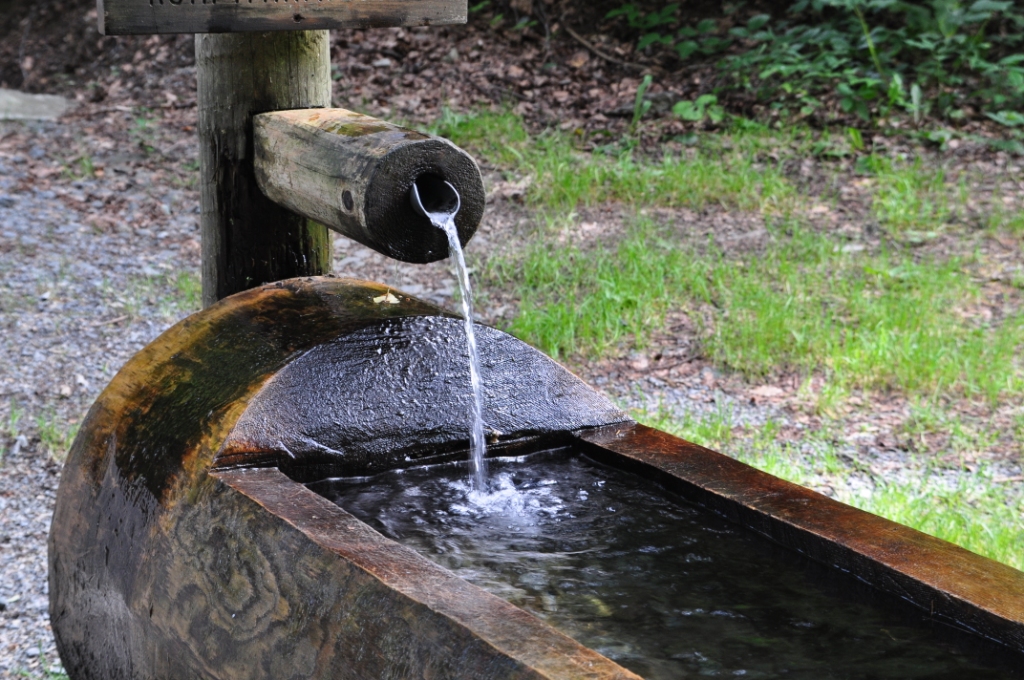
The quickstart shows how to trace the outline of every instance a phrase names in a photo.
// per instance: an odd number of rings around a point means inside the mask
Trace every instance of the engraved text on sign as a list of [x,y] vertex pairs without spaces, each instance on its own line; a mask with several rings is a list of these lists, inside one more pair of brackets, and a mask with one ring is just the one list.
[[467,16],[467,0],[98,0],[100,31],[105,34],[208,33],[245,32],[426,25],[464,23]]

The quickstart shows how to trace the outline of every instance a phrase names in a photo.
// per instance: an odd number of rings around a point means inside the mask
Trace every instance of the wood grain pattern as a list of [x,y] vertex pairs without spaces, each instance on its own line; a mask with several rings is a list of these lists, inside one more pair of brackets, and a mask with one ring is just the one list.
[[198,33],[261,32],[449,24],[464,23],[467,17],[467,2],[463,0],[150,0],[98,0],[99,31],[107,35],[173,33]]
[[292,33],[245,33],[225,35],[196,35],[196,45],[201,177],[201,213],[203,304],[207,306],[228,295],[272,281],[329,273],[332,262],[331,233],[326,227],[274,203],[259,190],[253,170],[252,119],[255,114],[281,109],[325,107],[330,105],[331,90],[328,31],[307,31]]
[[474,159],[449,141],[343,109],[285,110],[261,114],[254,118],[255,173],[262,192],[278,204],[321,223],[394,259],[420,263],[435,261],[449,256],[446,235],[413,209],[408,196],[413,182],[419,175],[430,174],[450,182],[460,194],[462,204],[455,221],[463,246],[471,239],[483,217],[485,193],[481,174]]

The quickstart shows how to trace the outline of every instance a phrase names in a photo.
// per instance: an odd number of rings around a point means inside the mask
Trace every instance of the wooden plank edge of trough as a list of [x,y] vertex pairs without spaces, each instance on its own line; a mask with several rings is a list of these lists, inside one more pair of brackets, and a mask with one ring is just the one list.
[[845,504],[752,467],[727,456],[647,426],[624,423],[576,433],[584,451],[599,462],[649,478],[683,498],[754,531],[817,562],[849,574],[876,589],[915,605],[938,621],[998,643],[1018,654],[1024,654],[1024,572],[901,524]]
[[405,546],[387,538],[346,511],[288,477],[276,468],[213,470],[209,475],[303,535],[315,548],[330,554],[383,584],[381,610],[416,608],[416,625],[422,638],[442,640],[442,634],[429,628],[458,628],[464,632],[459,638],[470,641],[456,662],[462,670],[503,667],[504,672],[477,676],[494,677],[613,680],[641,680],[636,675],[558,631],[526,611],[466,581]]

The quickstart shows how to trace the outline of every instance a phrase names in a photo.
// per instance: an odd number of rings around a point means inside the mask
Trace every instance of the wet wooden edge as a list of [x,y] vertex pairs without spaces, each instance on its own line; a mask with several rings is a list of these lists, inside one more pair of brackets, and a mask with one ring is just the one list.
[[291,479],[275,467],[210,471],[210,476],[257,504],[269,514],[296,529],[315,545],[379,580],[389,592],[413,601],[462,628],[491,647],[495,653],[523,666],[521,677],[608,680],[640,680],[638,676],[556,630],[536,617],[433,563],[415,551],[387,538],[336,505]]
[[730,519],[818,562],[846,572],[885,593],[904,599],[928,613],[933,618],[997,642],[1024,654],[1024,573],[945,541],[834,500],[809,489],[772,476],[722,454],[646,426],[623,424],[577,433],[585,451],[598,461],[654,480],[689,501]]

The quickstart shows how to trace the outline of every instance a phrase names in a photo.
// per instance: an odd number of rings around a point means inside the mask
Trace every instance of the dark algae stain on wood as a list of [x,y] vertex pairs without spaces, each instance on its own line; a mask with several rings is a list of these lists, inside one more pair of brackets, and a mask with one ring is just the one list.
[[463,0],[310,0],[98,0],[99,28],[104,34],[212,33],[303,30],[452,24],[466,22],[468,4]]

